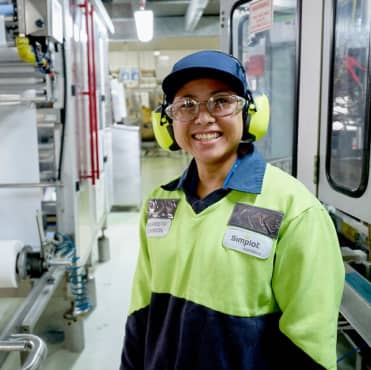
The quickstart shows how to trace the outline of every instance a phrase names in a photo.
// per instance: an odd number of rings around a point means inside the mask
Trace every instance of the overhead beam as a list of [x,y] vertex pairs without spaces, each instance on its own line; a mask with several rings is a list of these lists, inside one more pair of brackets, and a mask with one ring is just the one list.
[[191,32],[195,29],[199,22],[207,5],[208,5],[208,0],[191,0],[188,6],[187,11],[185,17],[185,27],[186,31]]

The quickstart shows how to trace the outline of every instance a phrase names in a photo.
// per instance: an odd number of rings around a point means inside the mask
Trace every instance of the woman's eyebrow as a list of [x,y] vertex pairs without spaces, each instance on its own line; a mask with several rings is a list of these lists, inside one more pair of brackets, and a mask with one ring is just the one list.
[[[209,96],[209,98],[215,95],[220,94],[230,94],[234,93],[230,90],[223,89],[219,90],[216,90],[211,92]],[[196,96],[191,94],[184,94],[186,95],[179,96],[174,99],[174,102],[180,99],[189,98],[197,100],[201,100]]]
[[194,97],[196,96],[189,94],[184,95],[178,96],[174,98],[174,102],[178,101],[182,99],[189,98],[193,99],[197,99],[197,97]]

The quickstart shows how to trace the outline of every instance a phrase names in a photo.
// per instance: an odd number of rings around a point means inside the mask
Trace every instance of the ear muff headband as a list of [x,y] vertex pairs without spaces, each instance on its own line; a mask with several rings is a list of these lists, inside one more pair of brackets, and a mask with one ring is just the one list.
[[164,111],[164,105],[159,105],[152,113],[152,124],[155,137],[158,144],[161,148],[170,151],[175,151],[180,149],[180,148],[175,141],[173,131],[172,125]]

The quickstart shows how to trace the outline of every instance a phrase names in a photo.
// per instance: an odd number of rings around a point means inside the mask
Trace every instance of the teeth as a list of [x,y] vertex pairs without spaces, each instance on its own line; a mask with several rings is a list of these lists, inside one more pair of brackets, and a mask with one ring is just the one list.
[[195,137],[196,139],[201,140],[211,140],[215,139],[220,136],[219,135],[218,133],[205,133],[201,134],[196,134]]

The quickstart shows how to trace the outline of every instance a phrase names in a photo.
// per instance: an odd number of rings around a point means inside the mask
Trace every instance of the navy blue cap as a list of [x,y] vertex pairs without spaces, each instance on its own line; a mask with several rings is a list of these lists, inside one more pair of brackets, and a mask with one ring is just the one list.
[[206,50],[193,53],[179,60],[173,67],[171,72],[163,81],[162,86],[166,99],[168,103],[172,102],[177,91],[189,81],[201,78],[210,78],[220,80],[224,82],[237,94],[244,97],[248,97],[249,87],[245,74],[245,70],[238,59],[221,51],[209,50]]

